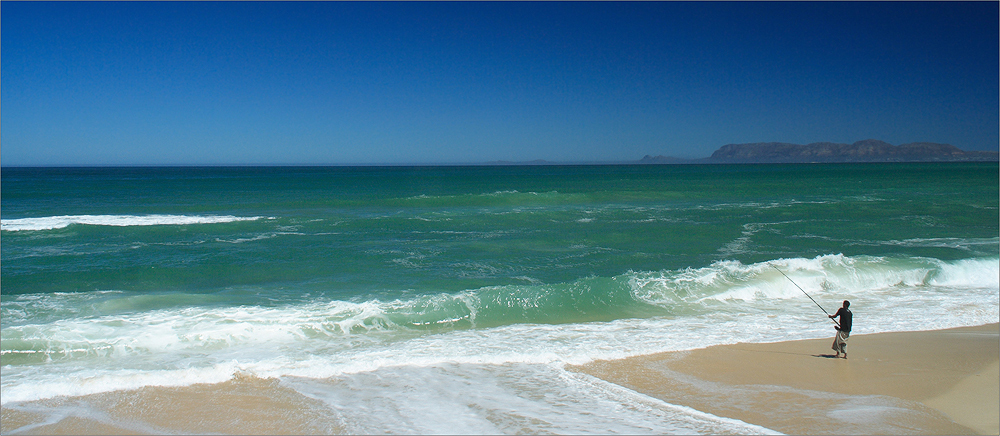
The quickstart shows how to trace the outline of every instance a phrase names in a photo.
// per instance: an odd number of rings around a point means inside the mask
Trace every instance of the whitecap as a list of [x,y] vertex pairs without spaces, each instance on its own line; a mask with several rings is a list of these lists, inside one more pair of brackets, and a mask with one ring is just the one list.
[[126,227],[131,226],[176,225],[205,224],[224,223],[242,221],[252,221],[264,218],[260,216],[248,217],[241,217],[229,215],[215,215],[197,216],[155,214],[153,215],[70,215],[3,220],[0,224],[0,230],[7,231],[33,231],[59,229],[73,224]]

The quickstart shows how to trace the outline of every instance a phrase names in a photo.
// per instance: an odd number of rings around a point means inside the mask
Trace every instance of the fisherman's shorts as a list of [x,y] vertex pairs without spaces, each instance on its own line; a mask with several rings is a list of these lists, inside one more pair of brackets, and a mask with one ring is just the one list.
[[832,349],[838,353],[846,353],[846,348],[850,333],[843,331],[838,331],[833,342]]

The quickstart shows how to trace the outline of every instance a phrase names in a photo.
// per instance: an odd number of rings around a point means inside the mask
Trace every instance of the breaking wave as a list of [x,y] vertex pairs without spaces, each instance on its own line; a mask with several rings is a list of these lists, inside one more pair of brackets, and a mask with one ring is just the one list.
[[260,216],[248,217],[242,217],[227,215],[190,216],[185,215],[68,215],[62,216],[27,218],[4,220],[0,224],[0,230],[7,231],[33,231],[48,230],[64,228],[73,224],[122,227],[133,226],[211,224],[243,221],[252,221],[264,218]]

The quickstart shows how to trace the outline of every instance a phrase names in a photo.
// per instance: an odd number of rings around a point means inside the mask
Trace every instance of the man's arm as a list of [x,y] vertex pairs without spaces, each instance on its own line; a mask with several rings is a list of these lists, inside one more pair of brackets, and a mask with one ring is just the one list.
[[[844,309],[840,308],[835,314],[831,315],[829,315],[829,318],[833,319],[834,318],[842,315]],[[838,322],[836,326],[835,324],[835,329],[839,331],[840,327],[839,323]]]

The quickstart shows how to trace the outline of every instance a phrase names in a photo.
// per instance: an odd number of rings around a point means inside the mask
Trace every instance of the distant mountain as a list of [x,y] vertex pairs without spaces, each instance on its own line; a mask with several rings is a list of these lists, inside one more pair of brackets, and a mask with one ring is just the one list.
[[724,145],[707,158],[689,159],[660,155],[656,156],[648,155],[637,161],[579,162],[556,162],[543,160],[523,161],[497,161],[485,162],[480,165],[503,166],[550,165],[594,165],[615,164],[619,165],[644,164],[656,165],[738,163],[832,163],[867,162],[1000,162],[1000,153],[983,151],[964,151],[952,145],[926,142],[909,143],[896,146],[880,140],[869,139],[850,144],[819,142],[805,145],[776,142],[733,144]]
[[817,162],[929,162],[960,161],[999,161],[1000,157],[997,152],[964,151],[952,145],[922,142],[905,144],[897,146],[878,140],[870,139],[848,144],[822,142],[805,145],[775,142],[762,143],[730,144],[723,146],[702,162],[709,163],[794,163]]

